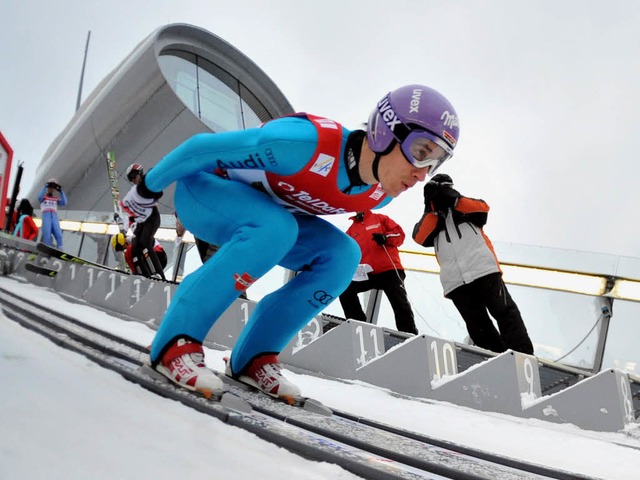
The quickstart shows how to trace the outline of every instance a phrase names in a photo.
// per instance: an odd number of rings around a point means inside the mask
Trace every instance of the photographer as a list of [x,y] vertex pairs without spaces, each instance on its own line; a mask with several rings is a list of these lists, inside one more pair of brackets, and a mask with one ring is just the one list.
[[62,188],[56,179],[52,178],[44,185],[38,195],[38,200],[40,204],[42,220],[42,242],[48,246],[52,246],[52,235],[55,239],[56,247],[61,250],[63,249],[63,240],[58,215],[58,208],[67,205],[67,198]]
[[[486,224],[489,208],[488,204],[482,200],[462,196],[453,186],[451,176],[437,173],[424,187],[425,212],[414,228],[413,239],[424,247],[433,246],[440,266],[440,277],[445,297],[451,299],[465,321],[470,338],[478,346],[498,353],[509,349],[533,355],[533,347],[517,306],[511,297],[502,278],[502,273],[491,243],[482,228]],[[494,317],[498,325],[497,330],[489,314]]]

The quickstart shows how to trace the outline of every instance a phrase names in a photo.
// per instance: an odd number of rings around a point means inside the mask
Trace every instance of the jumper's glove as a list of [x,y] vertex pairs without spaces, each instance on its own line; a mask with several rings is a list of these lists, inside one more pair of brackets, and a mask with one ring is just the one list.
[[373,233],[372,236],[373,241],[379,245],[386,245],[387,243],[387,238],[386,234],[380,233]]
[[61,186],[58,184],[54,182],[47,182],[45,185],[46,188],[52,188],[58,191],[61,191]]
[[119,233],[115,235],[114,235],[111,240],[112,247],[114,248],[116,252],[124,251],[127,243],[125,235],[123,233]]

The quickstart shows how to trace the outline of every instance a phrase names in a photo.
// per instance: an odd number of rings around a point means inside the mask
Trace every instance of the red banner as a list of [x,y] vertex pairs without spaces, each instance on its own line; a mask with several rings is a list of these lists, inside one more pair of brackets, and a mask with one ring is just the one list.
[[0,131],[0,195],[1,193],[0,202],[0,230],[4,228],[6,217],[6,211],[9,201],[8,195],[11,166],[12,164],[13,151],[9,144]]

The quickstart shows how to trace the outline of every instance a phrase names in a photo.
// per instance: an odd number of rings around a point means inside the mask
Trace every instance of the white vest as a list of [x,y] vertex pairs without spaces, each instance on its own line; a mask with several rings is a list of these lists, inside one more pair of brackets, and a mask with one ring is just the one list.
[[491,273],[500,272],[499,263],[483,234],[482,229],[468,222],[461,223],[456,227],[450,209],[445,220],[445,226],[438,234],[434,241],[435,253],[441,268],[440,278],[445,296],[454,289]]

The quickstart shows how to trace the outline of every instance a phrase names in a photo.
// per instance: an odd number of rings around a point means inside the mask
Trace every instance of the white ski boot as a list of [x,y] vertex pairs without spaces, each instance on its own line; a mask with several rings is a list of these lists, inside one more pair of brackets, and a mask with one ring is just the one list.
[[284,377],[281,371],[282,368],[276,355],[265,355],[256,358],[252,361],[242,374],[238,376],[234,376],[231,370],[230,360],[226,360],[226,375],[249,385],[269,395],[283,400],[290,404],[294,404],[296,400],[300,398],[301,392],[297,386]]
[[214,372],[207,368],[204,362],[204,352],[201,344],[185,339],[178,339],[166,352],[163,356],[159,364],[155,367],[157,371],[161,373],[175,383],[187,389],[199,392],[207,398],[215,397],[220,398],[223,392],[223,381],[216,376]]

